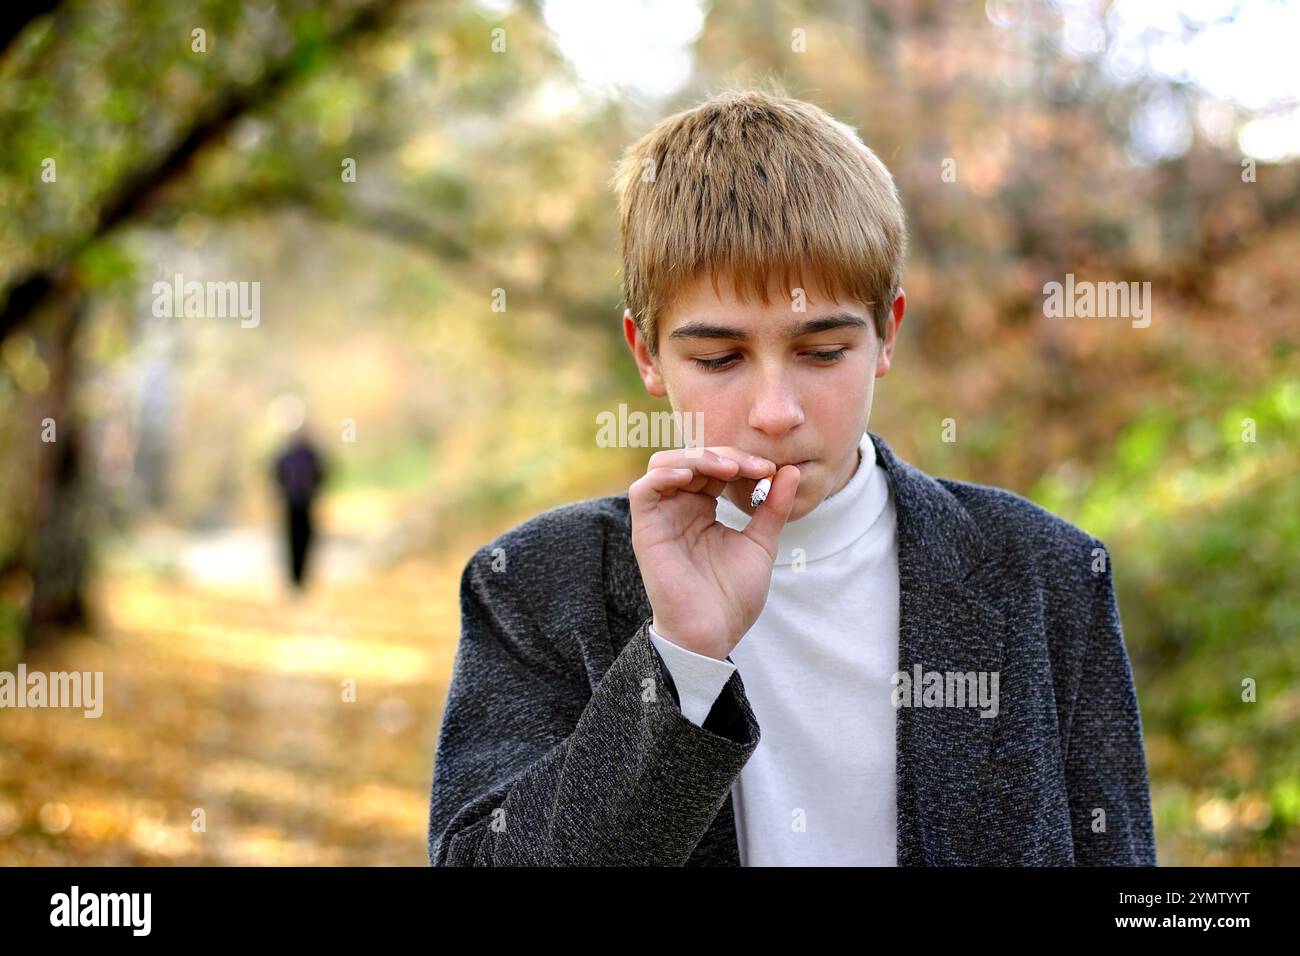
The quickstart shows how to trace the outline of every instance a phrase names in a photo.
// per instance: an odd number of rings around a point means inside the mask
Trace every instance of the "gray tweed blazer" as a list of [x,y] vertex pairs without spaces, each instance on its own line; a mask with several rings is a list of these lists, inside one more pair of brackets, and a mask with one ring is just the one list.
[[[740,865],[730,788],[760,741],[760,728],[736,671],[701,727],[682,716],[670,675],[647,636],[651,612],[631,545],[628,496],[624,493],[555,507],[496,537],[470,557],[460,581],[462,628],[439,733],[431,793],[427,849],[430,865]],[[883,439],[871,433],[897,512],[900,601],[899,671],[998,672],[999,713],[990,719],[974,707],[897,707],[897,830],[898,865],[1155,865],[1156,857],[1141,720],[1113,587],[1110,559],[1101,542],[1016,494],[992,487],[932,477],[896,457]]]

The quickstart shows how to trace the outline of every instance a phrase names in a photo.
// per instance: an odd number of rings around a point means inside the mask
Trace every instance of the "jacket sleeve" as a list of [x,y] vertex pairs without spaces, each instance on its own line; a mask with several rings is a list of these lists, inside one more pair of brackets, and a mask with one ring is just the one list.
[[[486,547],[472,556],[461,577],[461,632],[439,733],[430,804],[428,851],[430,865],[684,865],[728,797],[731,785],[757,746],[760,731],[736,673],[701,727],[683,716],[648,637],[648,616],[592,689],[581,663],[566,664],[558,650],[559,633],[548,633],[528,599],[529,587],[490,570]],[[607,627],[602,612],[599,621],[577,621],[575,626]]]
[[1140,713],[1129,659],[1126,651],[1112,575],[1110,554],[1098,540],[1092,544],[1103,551],[1105,559],[1102,569],[1095,572],[1090,632],[1071,713],[1065,758],[1076,865],[1156,866],[1156,853],[1148,777]]

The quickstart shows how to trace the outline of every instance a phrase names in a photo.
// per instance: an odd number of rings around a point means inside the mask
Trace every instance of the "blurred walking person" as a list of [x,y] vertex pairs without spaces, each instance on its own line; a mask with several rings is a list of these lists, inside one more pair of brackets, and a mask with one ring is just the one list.
[[300,426],[276,460],[274,472],[284,503],[289,543],[290,573],[293,586],[300,591],[304,586],[307,559],[314,537],[313,502],[325,478],[325,469],[321,456],[310,441],[305,426]]

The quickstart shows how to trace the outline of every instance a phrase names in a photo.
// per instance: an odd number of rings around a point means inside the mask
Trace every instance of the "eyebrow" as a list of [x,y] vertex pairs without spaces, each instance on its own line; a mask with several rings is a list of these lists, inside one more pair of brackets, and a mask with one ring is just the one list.
[[[868,322],[859,316],[848,313],[837,313],[796,323],[786,328],[786,338],[791,340],[807,335],[839,328],[869,328]],[[713,323],[696,321],[686,323],[672,332],[669,336],[670,340],[707,339],[726,339],[747,342],[751,339],[749,332],[741,328]]]

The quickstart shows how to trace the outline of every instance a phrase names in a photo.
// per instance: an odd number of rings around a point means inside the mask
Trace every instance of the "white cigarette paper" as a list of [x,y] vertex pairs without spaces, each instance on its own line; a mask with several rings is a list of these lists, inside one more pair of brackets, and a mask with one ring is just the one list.
[[766,500],[767,495],[770,490],[772,482],[771,478],[763,478],[757,484],[751,496],[751,506],[756,507]]

